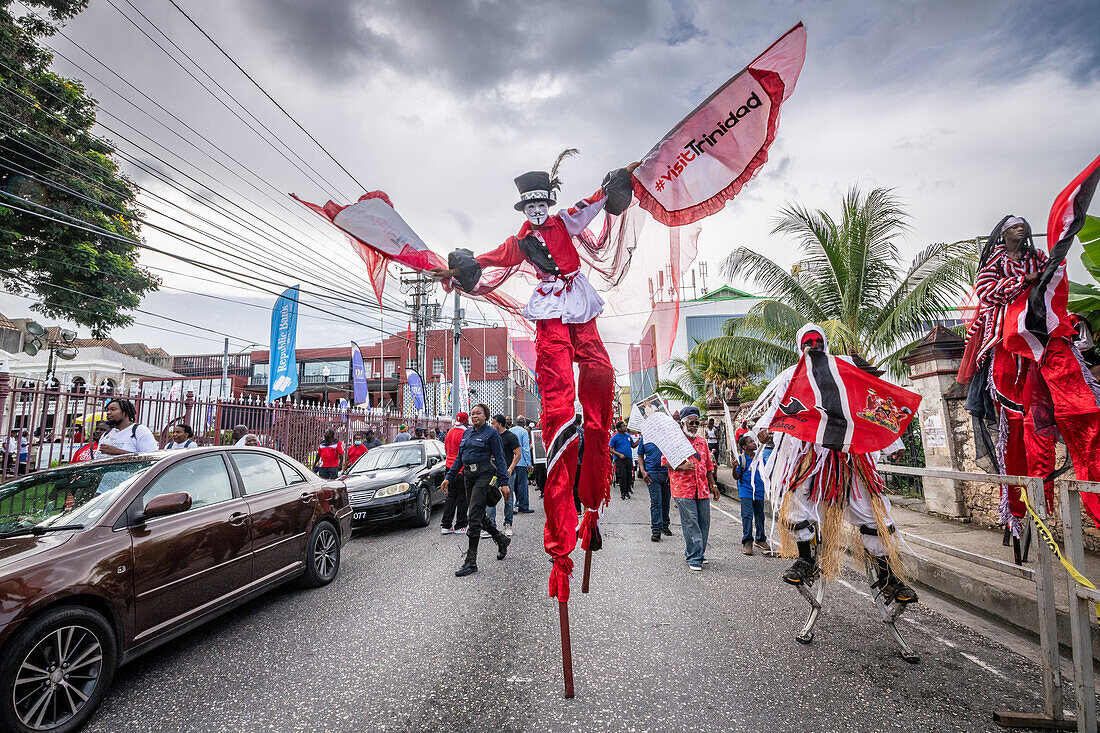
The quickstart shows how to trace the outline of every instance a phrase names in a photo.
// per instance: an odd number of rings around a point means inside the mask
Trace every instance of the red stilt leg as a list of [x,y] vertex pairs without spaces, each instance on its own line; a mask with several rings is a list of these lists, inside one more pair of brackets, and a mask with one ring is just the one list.
[[592,553],[591,549],[585,551],[585,558],[582,585],[581,589],[583,593],[589,593],[589,584],[591,568]]
[[568,613],[567,602],[559,601],[559,612],[562,652],[563,669],[565,688],[565,698],[574,698],[574,693],[572,663],[569,622]]

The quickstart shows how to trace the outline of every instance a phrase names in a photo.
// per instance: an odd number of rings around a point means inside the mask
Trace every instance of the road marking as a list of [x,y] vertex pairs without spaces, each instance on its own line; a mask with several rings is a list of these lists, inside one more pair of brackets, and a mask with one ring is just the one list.
[[968,653],[960,651],[959,654],[965,658],[986,670],[1004,679],[1007,679],[1006,675],[996,668],[986,663],[977,657]]
[[741,523],[740,517],[734,515],[724,510],[717,506],[712,506],[713,509],[723,514],[737,522],[738,524],[742,524]]

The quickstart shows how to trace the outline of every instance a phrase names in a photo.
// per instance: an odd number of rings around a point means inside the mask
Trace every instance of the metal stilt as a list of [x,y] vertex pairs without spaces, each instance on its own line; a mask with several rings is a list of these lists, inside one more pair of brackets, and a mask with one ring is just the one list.
[[814,637],[814,627],[820,614],[825,588],[825,580],[818,571],[814,576],[805,583],[798,586],[798,590],[810,605],[811,609],[806,621],[799,634],[795,637],[798,642],[807,645],[811,643]]
[[873,600],[891,636],[899,648],[899,653],[902,659],[913,664],[919,663],[920,658],[902,637],[896,625],[896,621],[906,609],[909,604],[896,603],[892,597],[888,598],[884,596],[882,587],[877,587],[876,567],[870,555],[866,555],[866,568],[868,583],[873,594]]

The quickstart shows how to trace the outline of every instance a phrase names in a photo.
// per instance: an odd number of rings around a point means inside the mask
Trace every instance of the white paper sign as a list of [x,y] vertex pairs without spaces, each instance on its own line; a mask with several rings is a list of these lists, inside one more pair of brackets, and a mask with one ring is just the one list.
[[686,460],[696,454],[696,450],[688,440],[680,426],[664,411],[655,412],[645,419],[641,431],[643,440],[647,443],[653,443],[663,454],[670,466],[677,467]]
[[933,414],[927,418],[922,426],[923,430],[923,439],[925,447],[932,448],[943,448],[947,447],[946,433],[943,421],[941,415],[937,414]]

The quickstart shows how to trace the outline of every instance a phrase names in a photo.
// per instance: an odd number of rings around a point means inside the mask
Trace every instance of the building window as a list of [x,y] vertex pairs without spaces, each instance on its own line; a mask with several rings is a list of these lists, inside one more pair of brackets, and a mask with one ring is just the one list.
[[443,374],[445,366],[444,359],[442,358],[433,358],[432,363],[432,374]]
[[497,355],[488,355],[486,358],[486,371],[490,373],[495,373],[498,371],[497,366]]
[[470,374],[472,362],[471,361],[471,357],[460,357],[460,363],[461,367],[468,376]]
[[385,360],[383,367],[383,377],[387,378],[391,378],[393,374],[396,370],[396,362],[393,360]]

